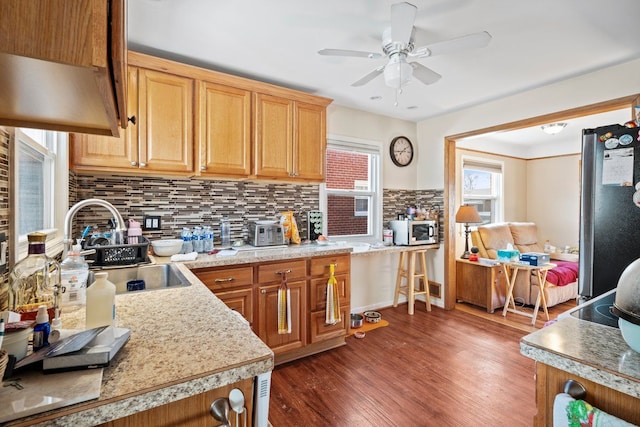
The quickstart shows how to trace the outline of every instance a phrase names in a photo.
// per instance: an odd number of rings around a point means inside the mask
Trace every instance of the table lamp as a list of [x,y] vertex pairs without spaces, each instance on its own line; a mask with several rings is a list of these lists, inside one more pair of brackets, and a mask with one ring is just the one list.
[[482,220],[475,207],[466,204],[460,206],[456,214],[455,219],[456,223],[464,223],[465,227],[465,250],[461,257],[463,259],[468,259],[470,254],[469,249],[469,233],[470,235],[469,224],[472,223],[482,223]]

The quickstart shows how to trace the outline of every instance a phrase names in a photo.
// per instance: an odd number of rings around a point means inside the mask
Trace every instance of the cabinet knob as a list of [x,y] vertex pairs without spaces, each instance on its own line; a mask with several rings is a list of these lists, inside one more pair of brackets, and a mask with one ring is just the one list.
[[206,171],[207,167],[203,165],[203,166],[200,167],[201,171]]
[[140,167],[144,168],[145,167],[147,166],[146,163],[142,162],[140,163]]
[[219,283],[228,282],[234,281],[235,279],[234,277],[230,277],[228,278],[223,278],[225,279],[218,278],[214,280],[215,283]]
[[131,166],[135,166],[133,167],[137,166],[137,162],[135,161],[131,161]]
[[267,292],[267,290],[266,289],[262,289],[261,292],[262,294],[266,294]]

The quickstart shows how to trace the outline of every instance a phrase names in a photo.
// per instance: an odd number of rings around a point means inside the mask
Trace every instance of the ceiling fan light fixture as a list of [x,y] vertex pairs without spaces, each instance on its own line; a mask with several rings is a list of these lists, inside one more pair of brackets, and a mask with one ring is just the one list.
[[554,123],[543,125],[542,124],[541,128],[546,134],[553,135],[560,133],[567,125],[567,123],[565,122],[556,122],[558,123]]
[[384,69],[384,77],[386,85],[395,89],[399,89],[411,80],[413,73],[413,69],[411,65],[406,62],[406,58],[401,55],[394,55]]

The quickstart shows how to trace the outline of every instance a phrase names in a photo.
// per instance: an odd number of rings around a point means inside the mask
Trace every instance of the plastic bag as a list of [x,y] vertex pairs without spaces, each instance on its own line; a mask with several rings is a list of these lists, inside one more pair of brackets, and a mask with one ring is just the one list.
[[283,226],[286,240],[287,238],[290,243],[299,244],[301,240],[300,237],[298,228],[297,223],[294,216],[293,211],[281,211],[281,217],[280,222]]

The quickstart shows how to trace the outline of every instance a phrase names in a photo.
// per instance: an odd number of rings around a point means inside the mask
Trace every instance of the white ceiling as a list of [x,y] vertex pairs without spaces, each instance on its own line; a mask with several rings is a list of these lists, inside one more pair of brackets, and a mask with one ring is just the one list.
[[[503,0],[411,0],[418,8],[416,20],[416,47],[481,31],[487,31],[493,36],[490,44],[484,48],[421,59],[421,63],[442,75],[438,82],[427,86],[414,80],[407,85],[399,98],[399,106],[394,106],[395,91],[385,86],[382,75],[363,87],[350,87],[352,83],[377,67],[386,64],[385,59],[339,58],[318,55],[317,51],[324,48],[334,48],[381,52],[381,34],[390,23],[390,6],[398,0],[129,0],[128,5],[128,35],[131,49],[301,90],[334,99],[335,104],[411,121],[418,121],[538,87],[640,57],[640,0],[543,0],[525,1]],[[381,96],[382,100],[372,101],[373,96]]]

